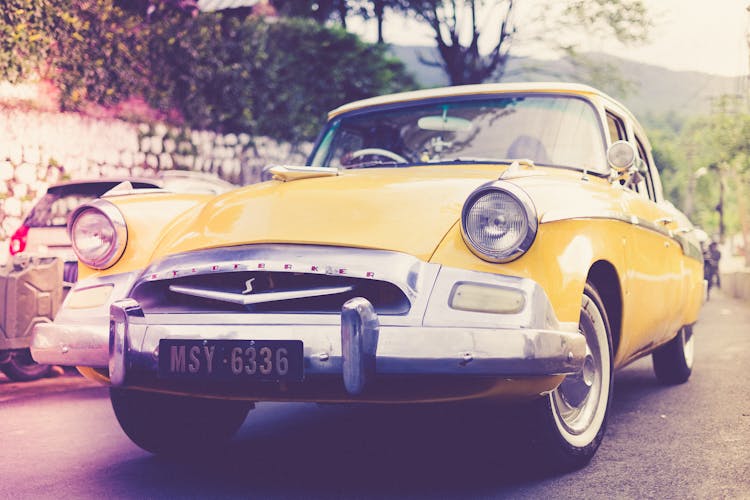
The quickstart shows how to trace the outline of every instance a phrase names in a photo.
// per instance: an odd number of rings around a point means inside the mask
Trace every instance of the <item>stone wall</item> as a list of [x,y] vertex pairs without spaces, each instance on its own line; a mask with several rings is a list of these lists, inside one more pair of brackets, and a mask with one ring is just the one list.
[[73,113],[59,113],[0,106],[0,242],[6,241],[20,225],[24,216],[38,197],[42,196],[49,185],[63,180],[115,176],[153,177],[161,168],[210,172],[239,186],[261,181],[263,167],[272,164],[303,164],[311,148],[310,143],[296,147],[264,137],[251,137],[246,134],[221,135],[208,131],[196,131],[173,128],[160,124],[135,124],[113,119],[97,119]]

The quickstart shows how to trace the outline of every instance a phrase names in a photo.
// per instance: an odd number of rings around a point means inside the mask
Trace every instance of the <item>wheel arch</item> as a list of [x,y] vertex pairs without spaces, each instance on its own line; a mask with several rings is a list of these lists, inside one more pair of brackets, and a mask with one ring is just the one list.
[[613,359],[616,359],[621,338],[622,330],[622,315],[623,307],[622,288],[619,276],[615,268],[610,262],[603,260],[599,260],[592,265],[587,276],[587,280],[591,282],[597,290],[604,305],[610,326],[612,339],[612,351]]

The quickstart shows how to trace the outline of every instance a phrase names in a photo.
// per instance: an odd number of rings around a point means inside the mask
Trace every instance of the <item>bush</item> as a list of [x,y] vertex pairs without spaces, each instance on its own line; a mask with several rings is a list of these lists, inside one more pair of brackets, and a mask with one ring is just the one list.
[[[220,132],[243,132],[296,142],[313,139],[327,111],[347,101],[416,87],[399,61],[388,58],[385,47],[366,44],[343,30],[326,28],[313,21],[300,19],[274,19],[272,23],[259,18],[224,16],[220,13],[202,13],[194,17],[163,2],[147,19],[119,7],[111,0],[48,0],[47,17],[37,23],[51,31],[47,45],[38,49],[39,59],[53,68],[50,77],[61,90],[61,107],[66,110],[85,110],[92,105],[111,107],[141,98],[174,124]],[[8,63],[4,73],[19,71],[18,66]],[[0,19],[0,31],[9,29]]]

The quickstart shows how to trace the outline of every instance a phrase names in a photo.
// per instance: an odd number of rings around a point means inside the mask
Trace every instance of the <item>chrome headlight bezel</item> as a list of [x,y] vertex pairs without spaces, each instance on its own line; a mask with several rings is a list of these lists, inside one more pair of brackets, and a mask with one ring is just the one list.
[[[505,263],[515,260],[528,251],[535,240],[538,228],[538,221],[537,212],[531,197],[522,189],[514,184],[500,180],[485,184],[476,189],[467,199],[463,207],[461,217],[461,230],[463,238],[469,249],[476,255],[484,260],[497,263]],[[480,243],[467,227],[467,220],[471,211],[478,201],[485,196],[499,193],[507,197],[513,202],[517,204],[520,210],[524,215],[526,220],[523,234],[510,246],[499,250],[490,248]]]
[[[80,261],[87,266],[100,270],[106,269],[114,265],[120,258],[124,252],[127,242],[127,229],[124,217],[114,204],[104,199],[96,199],[75,209],[68,220],[67,229],[73,250]],[[102,229],[108,233],[109,242],[99,251],[95,253],[87,252],[81,248],[76,236],[77,223],[81,224],[87,214],[101,218]]]

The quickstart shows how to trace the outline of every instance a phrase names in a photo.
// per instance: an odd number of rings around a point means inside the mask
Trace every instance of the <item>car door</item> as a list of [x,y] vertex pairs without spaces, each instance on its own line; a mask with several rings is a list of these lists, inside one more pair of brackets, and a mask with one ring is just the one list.
[[630,297],[628,304],[631,310],[626,312],[626,331],[630,331],[631,351],[638,353],[664,342],[674,334],[680,326],[682,304],[684,304],[683,255],[682,247],[674,235],[678,223],[673,212],[667,210],[663,200],[661,184],[643,133],[636,129],[632,134],[632,140],[637,149],[640,165],[638,172],[625,187],[624,197],[631,222],[630,233],[626,247],[626,259],[629,271],[626,292]]

